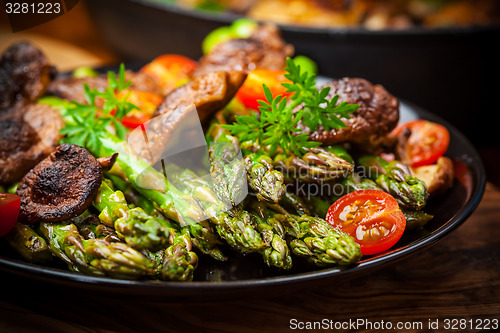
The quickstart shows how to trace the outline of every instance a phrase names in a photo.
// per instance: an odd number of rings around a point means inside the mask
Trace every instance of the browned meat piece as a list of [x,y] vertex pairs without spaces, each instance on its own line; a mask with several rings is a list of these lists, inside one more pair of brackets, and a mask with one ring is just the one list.
[[[76,78],[69,76],[56,78],[48,87],[47,94],[53,95],[64,99],[84,104],[88,103],[84,93],[83,83],[87,83],[91,89],[95,89],[104,90],[108,85],[107,75],[102,74],[96,77],[80,78]],[[126,80],[132,80],[131,89],[136,89],[136,90],[152,92],[161,95],[161,90],[157,83],[151,78],[145,74],[126,71]]]
[[161,156],[172,130],[177,127],[179,123],[186,119],[191,109],[185,106],[195,105],[200,119],[202,123],[214,113],[224,107],[233,97],[246,78],[246,74],[239,72],[211,72],[197,77],[183,86],[177,88],[167,95],[155,112],[154,116],[165,116],[157,120],[153,119],[148,125],[147,134],[148,142],[143,141],[142,136],[137,137],[133,136],[129,137],[129,141],[134,151],[143,158],[151,162],[155,162],[158,157]]
[[0,60],[0,112],[13,105],[21,100],[34,101],[44,93],[55,72],[55,70],[49,65],[48,61],[41,51],[28,42],[19,42],[9,47],[3,54]]
[[215,112],[219,110],[223,107],[231,100],[246,78],[246,74],[239,72],[226,72],[220,71],[218,72],[212,72],[195,78],[187,84],[177,88],[167,95],[155,112],[154,116],[162,115],[173,110],[182,105],[186,105],[195,104],[202,122]]
[[327,131],[320,126],[315,132],[310,133],[310,131],[303,123],[299,124],[300,128],[309,133],[312,140],[328,144],[334,144],[344,142],[359,144],[374,143],[394,129],[399,120],[399,101],[395,97],[388,93],[384,87],[380,85],[374,85],[366,80],[358,78],[344,78],[330,82],[324,85],[332,87],[327,99],[331,99],[335,94],[339,94],[339,103],[345,101],[352,104],[358,104],[361,106],[352,114],[350,119],[342,119],[347,126],[344,128]]
[[195,71],[195,75],[201,75],[209,72],[218,71],[250,71],[256,68],[284,69],[287,56],[293,55],[293,47],[284,42],[277,27],[273,25],[264,25],[257,29],[248,39],[232,39],[221,43],[217,45],[206,55],[200,59],[199,66]]
[[17,182],[32,168],[40,161],[54,150],[57,145],[57,141],[61,138],[59,131],[64,126],[64,122],[60,115],[59,111],[47,105],[41,104],[32,104],[26,105],[19,103],[6,112],[0,113],[0,184],[7,184]]
[[21,198],[21,208],[19,216],[19,222],[31,224],[38,222],[60,222],[81,214],[89,207],[97,194],[102,180],[102,169],[98,161],[85,149],[79,146],[70,144],[63,144],[26,174],[19,184],[16,192]]

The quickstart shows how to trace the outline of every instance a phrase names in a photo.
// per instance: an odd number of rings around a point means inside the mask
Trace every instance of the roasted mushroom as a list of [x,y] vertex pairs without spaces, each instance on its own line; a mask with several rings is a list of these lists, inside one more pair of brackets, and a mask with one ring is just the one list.
[[435,164],[422,166],[412,169],[415,176],[425,182],[429,195],[435,195],[440,194],[444,192],[452,186],[454,177],[454,168],[452,160],[450,158],[443,156],[438,158]]
[[71,144],[62,144],[57,149],[28,172],[21,181],[15,193],[21,197],[21,208],[18,221],[28,224],[33,224],[39,222],[60,222],[81,214],[89,207],[97,194],[102,178],[102,168],[98,161],[85,149],[79,146]]
[[342,119],[347,127],[326,131],[320,126],[316,131],[312,132],[302,123],[298,125],[306,132],[310,133],[311,140],[321,142],[328,145],[347,142],[356,144],[372,146],[385,138],[383,137],[395,128],[399,120],[399,100],[393,96],[381,85],[375,85],[366,80],[359,78],[343,78],[338,80],[332,81],[324,85],[331,87],[329,94],[327,99],[331,99],[334,95],[339,95],[338,103],[346,101],[351,104],[358,104],[361,106],[351,115],[350,119]]

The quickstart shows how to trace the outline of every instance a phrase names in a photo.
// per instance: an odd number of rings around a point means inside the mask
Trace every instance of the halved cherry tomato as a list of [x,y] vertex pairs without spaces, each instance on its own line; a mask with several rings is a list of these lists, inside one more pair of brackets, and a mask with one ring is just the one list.
[[184,56],[175,54],[165,54],[156,58],[141,68],[141,72],[142,72],[157,80],[164,91],[168,91],[186,83],[190,78],[191,75],[198,65],[196,61]]
[[127,101],[136,105],[140,109],[138,110],[134,109],[122,118],[122,124],[126,127],[132,130],[151,119],[154,112],[163,99],[162,96],[149,92],[145,91],[133,90],[122,90],[116,97],[123,98],[127,97]]
[[20,209],[20,196],[12,194],[6,193],[0,193],[0,237],[6,235],[14,226],[16,224]]
[[375,190],[360,190],[348,194],[337,200],[329,209],[326,216],[326,220],[332,225],[351,235],[360,246],[363,255],[370,255],[382,252],[390,248],[397,243],[403,234],[406,226],[406,220],[404,215],[400,209],[396,200],[389,194],[383,191]]
[[274,97],[279,95],[288,96],[292,93],[286,93],[286,88],[281,85],[282,82],[291,82],[283,76],[286,72],[283,70],[259,69],[255,69],[249,73],[245,81],[236,94],[237,97],[246,107],[258,110],[259,105],[257,100],[266,100],[263,88],[264,83],[271,91]]
[[438,158],[444,154],[448,148],[450,139],[449,131],[443,125],[425,120],[419,119],[402,124],[394,130],[394,134],[398,135],[404,128],[408,128],[412,131],[407,144],[407,152],[413,167],[432,164],[436,162]]

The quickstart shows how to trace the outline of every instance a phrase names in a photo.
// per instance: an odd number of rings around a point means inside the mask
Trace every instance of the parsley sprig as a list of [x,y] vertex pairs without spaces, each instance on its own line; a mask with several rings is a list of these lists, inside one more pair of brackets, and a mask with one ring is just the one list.
[[[62,141],[84,146],[94,150],[98,148],[99,140],[103,133],[107,131],[108,126],[112,124],[118,137],[125,140],[128,130],[124,127],[120,121],[123,117],[131,111],[139,108],[135,105],[127,101],[128,93],[123,96],[119,93],[129,88],[132,82],[125,79],[125,66],[121,64],[119,70],[118,75],[111,71],[107,72],[108,86],[102,92],[95,88],[91,89],[86,82],[84,85],[84,93],[87,100],[88,104],[80,103],[73,101],[71,107],[67,108],[66,113],[74,120],[66,125],[60,132],[66,136]],[[102,108],[97,106],[98,98],[103,100]]]
[[289,107],[292,111],[297,105],[304,104],[301,110],[302,116],[302,121],[311,131],[315,131],[320,124],[326,130],[346,127],[345,123],[338,117],[340,116],[349,119],[351,113],[355,111],[359,108],[359,104],[349,104],[345,101],[337,105],[339,95],[335,95],[329,101],[327,98],[330,91],[331,87],[327,86],[318,91],[316,85],[316,77],[308,72],[301,72],[300,66],[296,65],[292,59],[288,58],[285,77],[293,83],[281,83],[288,91],[294,93],[289,97],[293,102]]
[[[288,58],[286,62],[285,76],[292,83],[281,83],[292,94],[289,99],[281,95],[273,97],[270,89],[264,83],[263,87],[266,100],[259,100],[259,106],[260,116],[255,113],[249,116],[236,116],[234,124],[222,125],[234,135],[238,136],[241,142],[249,140],[269,148],[269,154],[273,154],[280,148],[286,153],[302,156],[306,149],[318,146],[322,143],[309,141],[309,134],[298,128],[298,124],[301,120],[311,131],[316,131],[320,124],[325,130],[340,128],[347,126],[339,117],[350,118],[349,114],[358,109],[359,105],[345,102],[338,104],[338,94],[329,100],[327,98],[331,87],[323,87],[320,92],[316,87],[316,79],[315,75],[306,71],[302,72],[300,66],[296,65],[292,59]],[[299,109],[295,110],[299,105],[303,105]]]

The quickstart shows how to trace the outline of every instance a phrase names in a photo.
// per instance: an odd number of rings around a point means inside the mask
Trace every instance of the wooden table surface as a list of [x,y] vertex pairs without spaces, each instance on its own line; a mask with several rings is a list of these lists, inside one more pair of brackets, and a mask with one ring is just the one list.
[[[314,288],[298,293],[291,292],[279,297],[254,299],[237,299],[228,302],[170,303],[161,304],[136,301],[130,302],[92,295],[62,295],[55,293],[49,297],[40,295],[32,291],[22,291],[23,282],[4,275],[0,303],[0,332],[197,332],[287,332],[311,322],[320,321],[324,324],[348,325],[357,320],[367,320],[360,327],[344,326],[341,332],[386,331],[389,324],[396,326],[398,322],[414,328],[404,332],[423,332],[430,331],[469,332],[480,331],[478,324],[485,328],[490,319],[489,328],[500,325],[500,230],[500,189],[489,182],[485,194],[478,208],[466,222],[438,243],[403,260],[373,272],[365,273],[349,280],[333,282],[320,288]],[[25,33],[0,35],[0,49],[4,48],[8,41],[27,38],[39,44],[50,57],[62,68],[70,68],[76,64],[94,65],[112,60],[114,55],[107,53],[96,54],[40,35],[36,29]],[[444,330],[447,324],[456,324],[456,330]],[[461,325],[466,325],[466,329],[460,329]],[[437,323],[439,330],[433,330]]]

